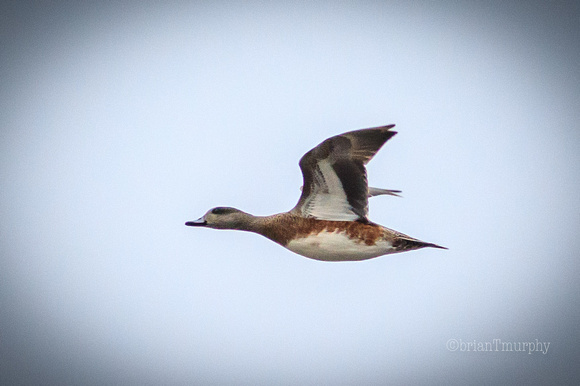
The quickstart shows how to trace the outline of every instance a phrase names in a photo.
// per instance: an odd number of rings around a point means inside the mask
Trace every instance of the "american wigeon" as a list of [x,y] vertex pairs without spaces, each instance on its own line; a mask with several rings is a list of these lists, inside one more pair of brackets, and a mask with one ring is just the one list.
[[296,253],[309,258],[326,261],[352,261],[365,260],[383,255],[430,247],[448,249],[435,244],[424,242],[372,222],[368,220],[368,197],[384,194],[395,195],[401,191],[373,188],[368,188],[367,175],[365,166],[385,143],[397,133],[390,130],[396,125],[389,125],[380,127],[352,131],[327,139],[304,155],[299,163],[303,176],[303,184],[301,196],[295,207],[290,211],[269,216],[254,216],[234,208],[218,207],[211,209],[198,220],[186,222],[185,225],[218,229],[230,229],[254,232],[262,235]]

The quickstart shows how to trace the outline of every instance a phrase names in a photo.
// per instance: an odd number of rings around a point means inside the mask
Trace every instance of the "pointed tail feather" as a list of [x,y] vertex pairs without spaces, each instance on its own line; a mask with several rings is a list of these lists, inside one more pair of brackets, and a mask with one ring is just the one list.
[[443,249],[449,249],[447,248],[436,244],[424,242],[416,239],[409,238],[405,238],[401,237],[394,242],[393,245],[397,250],[402,251],[413,250],[428,247]]

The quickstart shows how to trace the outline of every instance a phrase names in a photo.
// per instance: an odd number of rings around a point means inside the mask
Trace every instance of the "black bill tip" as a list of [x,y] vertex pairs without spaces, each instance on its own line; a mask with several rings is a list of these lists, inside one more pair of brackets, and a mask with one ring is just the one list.
[[207,225],[207,221],[206,221],[202,218],[201,218],[194,221],[189,221],[184,224],[187,226],[205,226]]

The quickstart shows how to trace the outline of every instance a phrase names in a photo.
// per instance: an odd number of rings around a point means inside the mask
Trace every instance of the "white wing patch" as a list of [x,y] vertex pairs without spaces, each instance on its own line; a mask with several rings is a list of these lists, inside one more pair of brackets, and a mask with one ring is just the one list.
[[314,176],[316,181],[313,185],[315,191],[311,192],[310,197],[303,207],[303,215],[325,220],[340,221],[352,221],[356,220],[360,217],[353,211],[351,205],[349,204],[341,182],[339,178],[333,169],[331,163],[326,159],[318,161]]

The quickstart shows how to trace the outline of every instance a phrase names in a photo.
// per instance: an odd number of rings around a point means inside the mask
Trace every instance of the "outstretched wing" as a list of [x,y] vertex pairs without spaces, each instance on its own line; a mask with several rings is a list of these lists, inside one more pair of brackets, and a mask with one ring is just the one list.
[[395,125],[378,127],[353,131],[329,138],[311,150],[302,157],[299,164],[303,175],[303,189],[301,197],[292,212],[305,217],[336,221],[360,221],[367,222],[369,191],[365,166],[384,144],[388,140],[397,133],[391,130]]

